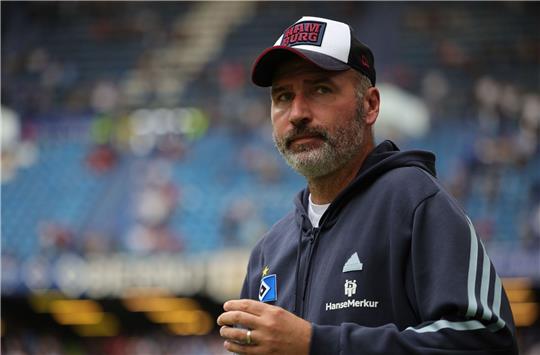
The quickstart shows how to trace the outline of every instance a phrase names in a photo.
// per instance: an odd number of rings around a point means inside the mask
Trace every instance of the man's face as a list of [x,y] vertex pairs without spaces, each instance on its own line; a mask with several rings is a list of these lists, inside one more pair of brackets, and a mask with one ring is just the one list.
[[273,127],[273,136],[276,147],[291,167],[307,178],[313,178],[325,176],[339,169],[349,162],[362,150],[364,130],[362,107],[357,96],[356,89],[357,80],[354,71],[335,72],[325,71],[302,59],[294,59],[281,65],[274,75],[272,90],[272,107],[271,112]]

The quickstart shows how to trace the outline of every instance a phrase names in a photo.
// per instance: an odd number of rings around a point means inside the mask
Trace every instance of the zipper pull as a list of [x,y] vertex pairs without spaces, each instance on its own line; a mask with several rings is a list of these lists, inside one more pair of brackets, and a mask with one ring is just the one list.
[[312,243],[317,239],[318,235],[320,229],[317,227],[313,227],[310,232],[310,242]]

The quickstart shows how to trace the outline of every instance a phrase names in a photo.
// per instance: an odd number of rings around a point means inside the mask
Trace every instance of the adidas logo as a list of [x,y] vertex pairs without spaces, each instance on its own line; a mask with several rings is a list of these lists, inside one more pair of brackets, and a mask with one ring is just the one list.
[[344,265],[343,268],[342,272],[360,271],[363,269],[363,264],[361,263],[359,258],[357,252],[353,253]]

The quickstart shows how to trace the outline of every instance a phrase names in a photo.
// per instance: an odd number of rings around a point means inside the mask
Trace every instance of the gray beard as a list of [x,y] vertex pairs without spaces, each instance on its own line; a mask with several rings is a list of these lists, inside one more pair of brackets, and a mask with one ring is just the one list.
[[[332,136],[325,130],[318,126],[308,127],[304,125],[295,127],[290,133],[283,137],[278,138],[273,134],[274,144],[289,166],[300,174],[309,179],[325,176],[337,170],[346,164],[361,150],[364,143],[363,134],[364,121],[363,120],[363,113],[358,109],[356,117],[353,121],[352,125],[337,127],[335,134]],[[301,149],[293,152],[289,148],[289,143],[294,137],[301,134],[316,135],[323,140],[322,146],[314,148],[312,147],[298,147]]]

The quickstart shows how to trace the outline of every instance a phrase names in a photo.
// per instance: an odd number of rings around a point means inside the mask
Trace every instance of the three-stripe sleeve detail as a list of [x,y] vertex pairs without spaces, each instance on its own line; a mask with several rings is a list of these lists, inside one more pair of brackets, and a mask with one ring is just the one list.
[[482,319],[487,321],[492,317],[492,313],[488,305],[488,297],[490,282],[490,274],[491,268],[490,261],[481,242],[480,243],[483,255],[483,261],[482,274],[480,296],[480,300],[483,310]]
[[[418,333],[436,332],[442,329],[452,329],[458,331],[485,329],[495,332],[499,330],[505,326],[505,322],[500,316],[500,312],[502,288],[501,281],[497,274],[494,274],[493,297],[492,303],[490,308],[488,299],[491,281],[491,264],[484,247],[481,242],[477,237],[473,224],[468,217],[466,217],[470,232],[470,244],[469,261],[467,279],[467,298],[468,304],[465,316],[467,318],[471,318],[475,317],[478,311],[478,304],[482,305],[482,311],[481,320],[487,322],[495,316],[496,321],[486,326],[484,323],[474,319],[458,322],[441,319],[430,324],[419,328],[408,327],[406,330],[411,330]],[[480,281],[480,294],[478,298],[476,290],[479,259],[480,252],[482,256],[482,267]]]

